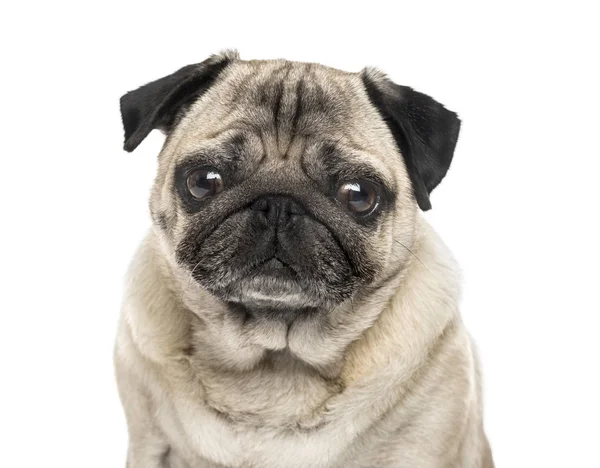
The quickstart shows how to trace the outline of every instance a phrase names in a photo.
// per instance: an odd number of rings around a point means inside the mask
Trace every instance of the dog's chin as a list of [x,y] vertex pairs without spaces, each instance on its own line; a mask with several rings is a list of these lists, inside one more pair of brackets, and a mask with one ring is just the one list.
[[312,291],[297,277],[296,273],[277,259],[273,259],[260,266],[250,274],[234,281],[228,285],[226,289],[219,294],[223,300],[240,308],[254,315],[258,314],[267,317],[290,318],[307,311],[312,311],[321,308],[325,302]]
[[230,291],[226,298],[228,302],[237,303],[241,304],[250,309],[300,310],[309,308],[313,309],[322,306],[323,302],[310,293],[306,291],[296,282],[291,280],[268,277],[264,278],[259,275],[253,278],[240,280]]

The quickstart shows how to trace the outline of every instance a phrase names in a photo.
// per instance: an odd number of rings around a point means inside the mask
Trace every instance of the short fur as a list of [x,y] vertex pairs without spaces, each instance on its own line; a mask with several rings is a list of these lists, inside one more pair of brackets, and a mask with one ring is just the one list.
[[[154,225],[132,262],[115,352],[117,379],[129,429],[128,468],[282,468],[435,467],[490,468],[494,465],[483,428],[478,366],[473,346],[459,317],[458,272],[452,256],[418,211],[430,208],[429,195],[448,170],[459,132],[459,118],[429,97],[393,83],[375,69],[351,74],[319,65],[284,61],[244,61],[229,51],[126,94],[121,101],[127,151],[133,150],[154,127],[167,133],[150,202]],[[370,179],[379,189],[380,202],[376,213],[362,219],[347,212],[334,198],[338,181]],[[226,190],[207,200],[195,200],[184,185],[191,169],[208,166],[220,169]],[[283,273],[269,271],[273,258]]]

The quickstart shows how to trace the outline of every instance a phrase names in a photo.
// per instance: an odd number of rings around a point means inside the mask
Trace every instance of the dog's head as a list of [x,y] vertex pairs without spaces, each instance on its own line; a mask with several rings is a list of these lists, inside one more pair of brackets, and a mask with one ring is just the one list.
[[234,310],[276,318],[289,318],[325,311],[369,291],[402,269],[413,242],[416,211],[430,209],[429,195],[447,173],[461,125],[456,115],[428,96],[395,84],[375,69],[352,74],[319,65],[286,61],[241,61],[235,53],[225,53],[185,68],[124,95],[121,100],[126,150],[132,152],[153,129],[162,129],[168,136],[159,158],[159,169],[150,203],[155,227],[175,266],[195,282]]

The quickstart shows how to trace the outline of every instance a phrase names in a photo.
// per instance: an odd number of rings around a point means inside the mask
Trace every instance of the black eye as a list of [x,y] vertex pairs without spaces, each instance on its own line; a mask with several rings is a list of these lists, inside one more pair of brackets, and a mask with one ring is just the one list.
[[376,208],[379,199],[376,187],[371,183],[364,181],[351,181],[349,182],[344,182],[338,189],[336,197],[347,209],[353,213],[364,216],[371,213]]
[[196,169],[189,174],[187,178],[187,186],[189,191],[193,197],[200,200],[220,193],[223,189],[223,181],[221,175],[216,170],[204,168],[202,169]]

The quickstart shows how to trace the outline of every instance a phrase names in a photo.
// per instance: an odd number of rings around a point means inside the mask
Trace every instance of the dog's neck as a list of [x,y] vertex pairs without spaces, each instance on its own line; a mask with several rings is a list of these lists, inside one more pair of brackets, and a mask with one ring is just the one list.
[[[311,317],[288,324],[275,322],[245,321],[228,311],[227,306],[192,282],[178,275],[164,254],[156,234],[150,233],[131,269],[134,276],[131,292],[137,314],[142,313],[144,317],[128,317],[134,341],[141,353],[156,364],[171,371],[202,375],[203,397],[214,409],[236,420],[265,425],[268,421],[275,425],[298,424],[299,418],[311,425],[319,407],[349,398],[364,398],[364,387],[370,385],[393,387],[410,378],[423,362],[440,337],[458,317],[456,268],[446,248],[429,226],[421,218],[411,259],[405,268],[362,300],[333,309],[324,323],[321,317]],[[281,398],[298,398],[297,405],[277,404]],[[392,373],[386,382],[379,378],[388,367]],[[240,381],[246,382],[245,388],[235,388]],[[306,409],[305,414],[297,414],[297,408]],[[349,313],[345,307],[351,307],[354,313]],[[282,411],[283,407],[291,409],[289,413]]]

